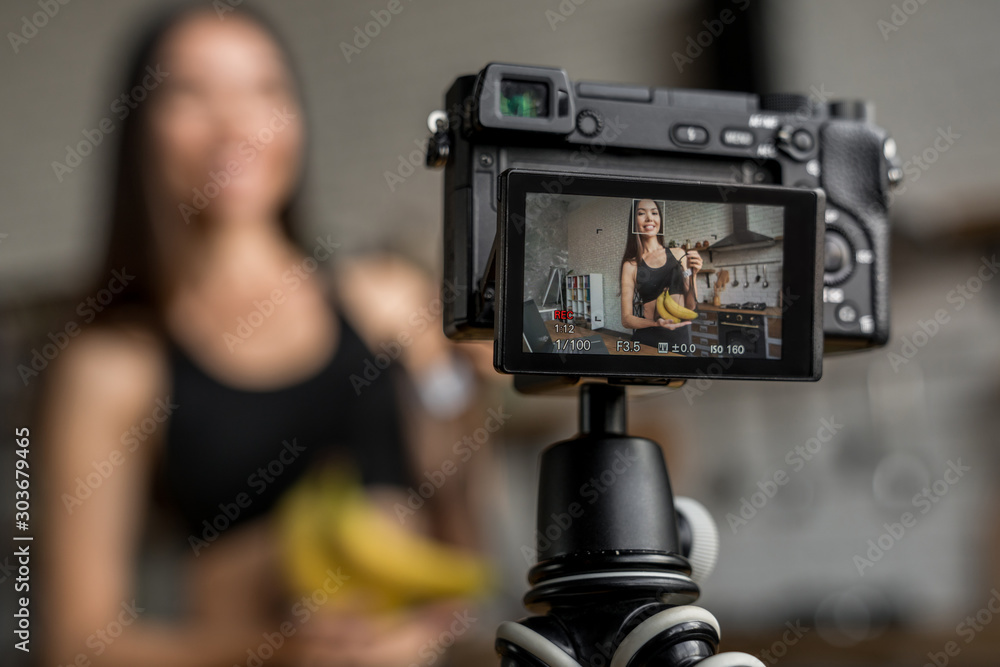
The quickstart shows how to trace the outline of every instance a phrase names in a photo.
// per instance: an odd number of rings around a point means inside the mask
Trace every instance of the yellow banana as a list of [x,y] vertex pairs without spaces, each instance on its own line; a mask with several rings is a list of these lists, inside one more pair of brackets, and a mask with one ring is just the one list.
[[403,599],[416,600],[482,594],[488,586],[488,572],[484,561],[480,558],[408,531],[367,501],[359,492],[345,502],[337,525],[333,527],[337,550],[344,556],[345,565],[367,580],[378,582],[380,588],[394,593]]
[[329,577],[329,571],[341,569],[347,577],[341,589],[327,603],[332,606],[390,612],[415,602],[438,598],[473,596],[486,593],[490,583],[489,569],[484,559],[411,532],[399,524],[368,500],[358,482],[350,476],[330,469],[308,475],[288,492],[278,510],[278,522],[287,578],[293,592],[307,594],[321,588]]
[[316,512],[317,504],[312,500],[315,492],[310,479],[306,479],[288,492],[277,508],[278,520],[279,541],[289,586],[295,593],[309,593],[322,587],[332,562],[327,552],[326,545],[322,543],[319,518]]
[[665,302],[666,292],[661,292],[657,299],[656,305],[656,309],[659,316],[670,323],[677,323],[680,321],[672,315],[667,309]]
[[674,317],[683,320],[692,320],[698,318],[698,313],[681,305],[665,290],[664,293],[663,304],[666,310]]

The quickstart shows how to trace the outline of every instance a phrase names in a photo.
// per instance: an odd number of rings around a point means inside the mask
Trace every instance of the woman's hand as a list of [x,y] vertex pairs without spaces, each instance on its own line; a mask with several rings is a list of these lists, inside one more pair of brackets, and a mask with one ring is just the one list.
[[657,318],[656,322],[657,326],[671,330],[675,330],[685,326],[689,326],[693,323],[689,320],[676,323],[672,323],[662,318]]
[[691,250],[688,251],[686,256],[687,262],[687,267],[695,274],[699,272],[703,265],[703,261],[698,251]]
[[289,645],[281,664],[290,667],[392,667],[417,662],[428,653],[438,658],[445,649],[441,642],[442,635],[448,635],[453,643],[457,637],[451,630],[454,625],[456,610],[462,609],[446,602],[416,610],[370,617],[355,613],[323,610],[311,617]]

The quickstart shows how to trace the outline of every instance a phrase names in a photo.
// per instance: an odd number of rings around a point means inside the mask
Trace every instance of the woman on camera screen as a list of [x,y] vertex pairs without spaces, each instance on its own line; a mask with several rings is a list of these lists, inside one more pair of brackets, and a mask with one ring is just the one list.
[[[633,340],[655,347],[662,342],[668,343],[671,350],[690,354],[691,338],[690,319],[672,316],[669,311],[683,307],[694,310],[697,303],[695,276],[702,266],[702,260],[697,251],[667,246],[664,237],[663,217],[661,203],[650,199],[633,200],[629,218],[626,244],[621,266],[621,302],[623,326],[633,329]],[[669,304],[669,309],[658,309],[657,299],[666,291],[676,306]],[[664,317],[662,310],[666,310],[669,317]]]

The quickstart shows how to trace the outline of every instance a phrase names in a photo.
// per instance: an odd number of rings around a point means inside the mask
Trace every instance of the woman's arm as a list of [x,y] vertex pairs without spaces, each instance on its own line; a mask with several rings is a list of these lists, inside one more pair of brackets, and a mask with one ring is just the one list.
[[[443,334],[441,315],[444,304],[456,296],[451,290],[439,286],[413,265],[398,257],[385,255],[343,262],[336,277],[341,306],[370,349],[393,351],[417,390],[421,400],[403,402],[410,447],[417,477],[428,471],[454,466],[456,471],[428,502],[428,517],[433,516],[429,531],[447,542],[466,547],[474,547],[475,530],[470,482],[476,459],[465,460],[465,450],[459,455],[452,449],[455,443],[485,424],[492,406],[484,404],[484,385],[477,360],[479,350],[450,342]],[[486,365],[491,366],[491,355],[485,355]]]
[[[452,471],[415,514],[407,516],[405,527],[428,533],[441,541],[474,551],[481,547],[476,522],[483,484],[479,477],[490,462],[490,440],[458,449],[454,446],[478,431],[494,432],[502,427],[507,417],[502,404],[486,401],[492,396],[481,372],[493,376],[491,347],[451,343],[443,334],[441,315],[444,304],[456,296],[446,285],[443,289],[410,263],[398,257],[385,255],[342,262],[335,277],[339,304],[370,350],[383,350],[397,359],[419,394],[418,400],[401,401],[402,416],[415,479],[423,479],[427,471]],[[475,606],[475,602],[455,600],[434,603],[407,611],[403,618],[355,618],[352,622],[369,622],[378,628],[370,640],[362,640],[345,653],[338,648],[337,657],[349,657],[351,666],[410,664],[421,649],[436,641],[454,620],[454,615]],[[337,619],[317,625],[336,629]],[[330,655],[330,650],[319,647],[319,655]]]
[[[132,578],[150,481],[152,440],[130,451],[122,436],[149,416],[158,399],[167,400],[161,348],[152,336],[127,331],[91,330],[72,342],[52,369],[42,409],[39,441],[43,446],[47,486],[44,511],[46,585],[42,599],[47,625],[47,641],[43,645],[43,664],[75,664],[80,654],[95,666],[198,667],[227,667],[244,659],[246,648],[259,644],[259,629],[204,627],[195,622],[179,627],[152,621],[139,612],[136,618],[126,614],[129,625],[109,643],[95,633],[110,627],[116,633],[124,605],[133,604]],[[92,476],[97,467],[110,471],[85,498],[75,490]]]
[[671,250],[680,261],[683,268],[692,270],[692,274],[688,277],[684,277],[684,285],[685,289],[684,302],[685,307],[693,310],[697,309],[698,300],[697,283],[697,279],[698,273],[702,267],[703,261],[699,253],[693,249],[686,252],[676,248]]

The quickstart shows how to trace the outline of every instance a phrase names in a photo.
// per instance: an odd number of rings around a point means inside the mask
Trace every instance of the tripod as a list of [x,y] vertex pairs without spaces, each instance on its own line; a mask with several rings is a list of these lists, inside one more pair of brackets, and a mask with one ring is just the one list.
[[624,387],[587,383],[580,388],[580,433],[574,438],[551,445],[542,453],[537,521],[537,564],[528,572],[531,589],[524,597],[525,608],[539,615],[499,625],[495,646],[504,667],[764,667],[761,661],[745,653],[717,653],[721,633],[718,622],[707,610],[691,605],[701,593],[697,583],[713,568],[719,539],[709,512],[693,500],[673,498],[662,453],[655,441],[625,435],[626,408]]

